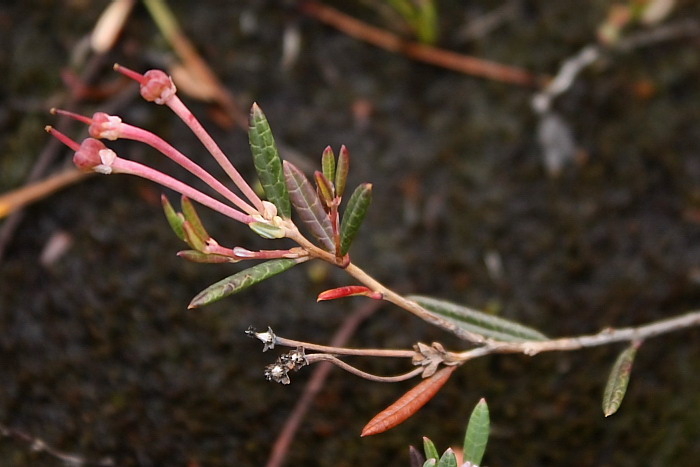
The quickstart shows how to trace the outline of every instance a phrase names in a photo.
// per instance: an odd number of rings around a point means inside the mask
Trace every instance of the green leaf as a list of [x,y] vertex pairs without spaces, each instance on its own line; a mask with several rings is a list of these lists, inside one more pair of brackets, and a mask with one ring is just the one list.
[[438,460],[439,456],[438,452],[433,442],[428,437],[423,437],[423,446],[426,458],[427,459],[433,459]]
[[615,413],[619,408],[626,392],[633,364],[639,344],[634,343],[620,354],[616,360],[610,372],[604,392],[602,407],[604,416],[607,417]]
[[268,239],[277,239],[285,237],[285,232],[284,228],[276,226],[262,222],[253,222],[248,224],[249,228],[263,238]]
[[330,206],[334,198],[334,189],[332,184],[328,180],[323,173],[319,171],[315,171],[314,175],[316,183],[318,189],[318,193],[321,197],[324,206]]
[[201,238],[189,222],[185,221],[183,224],[183,228],[185,235],[185,240],[187,244],[195,250],[202,252],[205,252],[207,246],[206,239]]
[[486,402],[483,397],[477,404],[473,410],[469,420],[466,432],[463,449],[464,453],[464,462],[470,462],[476,466],[480,465],[485,451],[489,436],[490,424],[489,410]]
[[335,188],[337,197],[342,197],[346,184],[348,174],[349,170],[350,159],[349,152],[345,145],[343,145],[340,150],[336,168],[335,179]]
[[362,224],[371,202],[372,192],[372,185],[369,183],[365,183],[358,186],[353,193],[344,212],[341,223],[340,242],[340,251],[341,255],[345,255],[348,251]]
[[294,259],[275,259],[259,264],[228,277],[210,286],[195,296],[188,306],[189,309],[197,308],[219,300],[225,297],[242,291],[257,283],[283,272],[298,264]]
[[183,195],[181,201],[182,212],[186,221],[189,223],[194,233],[201,239],[206,242],[210,237],[210,236],[204,227],[191,201]]
[[334,153],[331,147],[327,146],[322,154],[322,159],[321,164],[322,168],[322,172],[328,181],[334,181],[335,177],[336,166],[336,162]]
[[264,114],[258,105],[254,103],[251,109],[250,116],[249,141],[256,170],[267,199],[277,207],[278,214],[283,218],[291,218],[291,210],[288,193],[285,184],[281,160],[268,122]]
[[304,174],[290,162],[284,161],[284,168],[285,178],[290,198],[293,205],[302,222],[322,247],[328,251],[334,251],[333,232],[332,226],[329,218],[323,207],[322,203],[315,190]]
[[434,314],[446,319],[467,331],[498,340],[519,342],[533,340],[537,341],[548,339],[545,335],[534,329],[509,320],[445,301],[423,296],[411,296],[410,299],[416,302],[428,311]]
[[429,459],[424,462],[423,467],[435,467],[437,463],[437,459]]
[[455,454],[451,448],[448,448],[443,454],[438,462],[437,467],[457,467],[457,460]]
[[161,195],[161,200],[164,212],[167,220],[171,228],[174,232],[178,238],[179,238],[183,241],[186,241],[183,227],[184,217],[180,214],[176,213],[172,205],[169,201],[165,195]]

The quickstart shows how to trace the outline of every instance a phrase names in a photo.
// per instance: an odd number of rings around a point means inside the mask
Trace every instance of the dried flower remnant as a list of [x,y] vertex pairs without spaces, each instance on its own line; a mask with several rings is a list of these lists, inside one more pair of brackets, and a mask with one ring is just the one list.
[[246,332],[248,336],[259,339],[264,345],[263,352],[274,348],[276,341],[276,336],[273,331],[269,325],[267,331],[263,332],[257,332],[253,326],[250,326]]

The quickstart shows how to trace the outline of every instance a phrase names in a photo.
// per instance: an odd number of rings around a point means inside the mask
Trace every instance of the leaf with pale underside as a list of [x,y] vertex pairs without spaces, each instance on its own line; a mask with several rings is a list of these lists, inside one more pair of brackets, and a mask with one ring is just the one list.
[[249,127],[249,140],[255,167],[267,199],[276,206],[278,215],[283,218],[288,218],[292,215],[289,198],[285,183],[281,160],[268,122],[263,112],[257,104],[253,104],[250,114]]
[[473,410],[469,420],[465,436],[463,449],[464,455],[464,461],[476,466],[480,465],[484,454],[489,436],[490,426],[490,419],[488,405],[483,397],[477,404]]
[[276,239],[283,238],[286,234],[285,229],[281,227],[262,222],[252,222],[248,224],[249,228],[263,238],[268,239]]
[[411,296],[410,299],[416,302],[429,312],[445,319],[466,331],[501,341],[519,342],[524,341],[537,341],[546,340],[547,336],[534,329],[515,322],[466,307],[442,300],[421,296]]
[[322,247],[328,251],[334,251],[333,232],[332,225],[328,216],[324,209],[320,199],[316,191],[303,173],[288,160],[283,163],[285,178],[290,199],[299,217],[303,224],[314,237]]
[[283,272],[298,264],[294,259],[275,259],[259,264],[230,276],[208,287],[193,298],[188,307],[189,309],[196,308],[206,305],[219,300],[225,297],[242,291],[257,283]]
[[604,392],[602,407],[604,416],[607,417],[615,413],[619,408],[626,392],[633,364],[639,344],[635,343],[623,351],[616,360],[610,372]]
[[348,251],[362,224],[367,213],[372,197],[372,185],[369,183],[364,183],[357,187],[351,196],[342,218],[340,232],[340,251],[341,255],[345,255]]

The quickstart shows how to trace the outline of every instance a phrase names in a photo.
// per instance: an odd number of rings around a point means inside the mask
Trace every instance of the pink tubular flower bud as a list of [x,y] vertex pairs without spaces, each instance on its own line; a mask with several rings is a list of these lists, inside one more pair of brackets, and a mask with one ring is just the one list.
[[74,164],[79,168],[85,170],[89,170],[104,174],[109,174],[113,171],[111,166],[116,158],[116,154],[112,150],[108,148],[99,140],[92,138],[86,138],[80,145],[79,149],[75,153],[73,159]]
[[164,71],[155,69],[147,71],[144,75],[144,79],[141,83],[140,93],[145,100],[154,102],[157,104],[165,104],[176,92],[176,88],[171,78]]
[[89,133],[93,138],[106,139],[112,141],[116,140],[121,136],[122,128],[122,121],[120,117],[116,116],[112,116],[103,112],[98,112],[93,115],[90,124]]

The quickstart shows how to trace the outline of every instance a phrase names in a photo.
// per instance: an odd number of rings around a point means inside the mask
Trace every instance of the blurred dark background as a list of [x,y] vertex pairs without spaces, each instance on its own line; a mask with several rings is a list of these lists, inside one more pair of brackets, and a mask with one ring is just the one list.
[[[537,137],[540,118],[530,105],[536,89],[468,76],[419,63],[360,42],[299,13],[294,2],[169,1],[187,35],[244,111],[256,100],[265,111],[278,141],[311,166],[317,164],[324,146],[347,144],[353,157],[350,184],[373,182],[375,201],[353,250],[353,260],[380,280],[403,291],[441,297],[521,321],[555,337],[596,332],[604,328],[636,325],[693,310],[700,302],[700,55],[698,34],[602,54],[552,106],[564,126],[558,134],[573,145],[558,171],[547,165]],[[110,457],[121,466],[203,465],[261,465],[311,372],[302,370],[287,387],[265,382],[262,368],[277,357],[243,334],[250,324],[296,339],[324,344],[363,298],[316,304],[319,291],[349,283],[343,273],[311,264],[298,267],[244,293],[194,312],[185,310],[190,299],[203,288],[239,269],[237,265],[193,265],[174,256],[183,247],[167,226],[159,205],[160,188],[130,176],[90,178],[28,208],[5,249],[0,268],[0,423],[42,439],[58,449],[92,459]],[[650,340],[640,348],[627,395],[619,413],[605,420],[600,397],[618,346],[536,356],[492,356],[462,366],[439,395],[409,421],[387,433],[363,440],[358,435],[366,422],[416,383],[377,384],[334,370],[289,451],[288,466],[408,465],[408,444],[419,445],[429,435],[441,450],[461,443],[468,415],[481,396],[488,399],[493,429],[484,464],[494,466],[694,466],[700,456],[700,330],[688,330]],[[67,101],[66,72],[78,73],[82,43],[108,2],[32,0],[0,3],[0,193],[21,186],[49,138],[42,127],[57,120],[46,111]],[[439,46],[550,76],[595,38],[611,7],[608,1],[444,1],[439,1]],[[118,44],[97,67],[95,82],[105,86],[117,79],[110,66],[115,60],[138,71],[169,66],[174,56],[143,7],[137,5]],[[350,345],[408,349],[414,342],[439,340],[452,349],[462,348],[459,341],[391,306],[384,306],[360,328]],[[126,121],[151,129],[212,170],[211,158],[168,110],[128,97],[120,101],[118,112]],[[221,128],[209,105],[183,97],[250,181],[254,178],[246,136],[240,128]],[[246,228],[202,208],[200,212],[215,238],[227,246],[268,247]],[[0,464],[12,466],[62,465],[60,461],[10,437],[0,438]],[[378,10],[363,2],[327,3],[368,22],[400,33]],[[151,150],[135,143],[116,143],[117,152],[186,178]],[[662,26],[700,17],[698,3],[680,0]],[[384,375],[406,371],[405,362],[365,360],[357,365]],[[74,109],[86,114],[105,108],[107,97],[81,99]],[[473,31],[496,8],[510,8],[491,29]],[[636,25],[624,33],[643,33],[659,26]],[[71,155],[64,150],[53,168],[61,168]],[[58,257],[46,257],[51,243],[60,245]],[[300,40],[296,57],[284,49]],[[72,137],[81,138],[78,124],[68,127]]]

